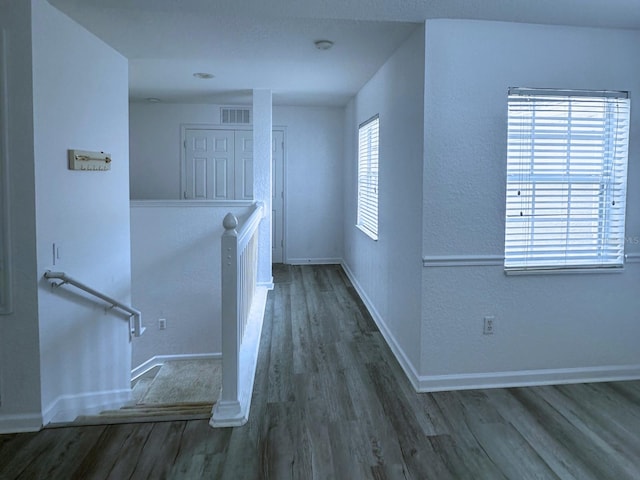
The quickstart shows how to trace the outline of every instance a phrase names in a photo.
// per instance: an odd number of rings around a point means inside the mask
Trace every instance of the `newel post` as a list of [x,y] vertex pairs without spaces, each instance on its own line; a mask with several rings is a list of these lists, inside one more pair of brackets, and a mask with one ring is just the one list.
[[238,294],[239,289],[238,280],[238,233],[236,229],[238,225],[238,220],[232,213],[228,213],[223,220],[224,233],[221,240],[222,255],[221,282],[222,332],[222,361],[223,367],[221,401],[233,402],[238,400],[239,368],[239,354],[240,340],[238,330],[239,299]]

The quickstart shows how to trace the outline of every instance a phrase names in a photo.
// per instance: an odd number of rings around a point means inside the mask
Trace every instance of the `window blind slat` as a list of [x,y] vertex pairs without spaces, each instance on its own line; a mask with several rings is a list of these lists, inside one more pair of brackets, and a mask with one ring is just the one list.
[[375,116],[360,125],[358,143],[358,171],[357,226],[364,230],[372,239],[377,239],[378,233],[378,177],[379,129],[379,116]]
[[624,236],[629,115],[629,101],[625,92],[579,92],[512,89],[508,98],[507,169],[505,251],[505,269],[547,268],[565,268],[591,266],[622,266],[624,257]]

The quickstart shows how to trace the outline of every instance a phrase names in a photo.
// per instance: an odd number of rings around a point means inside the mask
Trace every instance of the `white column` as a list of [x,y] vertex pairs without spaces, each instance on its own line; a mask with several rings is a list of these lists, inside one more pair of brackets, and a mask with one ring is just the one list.
[[257,281],[259,285],[266,286],[270,288],[273,286],[272,267],[272,91],[267,89],[254,89],[253,94],[253,126],[254,200],[264,202],[265,217],[260,226],[258,252],[258,270]]

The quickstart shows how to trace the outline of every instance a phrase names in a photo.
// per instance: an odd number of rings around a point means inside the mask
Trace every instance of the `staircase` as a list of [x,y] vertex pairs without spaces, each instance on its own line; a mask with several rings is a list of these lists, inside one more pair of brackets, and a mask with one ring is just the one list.
[[95,415],[78,416],[72,423],[51,424],[47,428],[75,425],[96,425],[204,419],[210,419],[212,410],[220,394],[222,365],[220,359],[200,359],[196,360],[175,360],[166,362],[161,366],[155,368],[135,380],[132,385],[133,402],[117,410],[107,410]]

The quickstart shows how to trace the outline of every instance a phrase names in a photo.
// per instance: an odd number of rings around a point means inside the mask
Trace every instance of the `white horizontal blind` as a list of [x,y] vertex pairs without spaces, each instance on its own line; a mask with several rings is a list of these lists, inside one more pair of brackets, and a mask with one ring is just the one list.
[[626,183],[629,122],[629,101],[627,92],[599,92],[517,89],[511,88],[508,99],[508,147],[505,248],[505,270],[622,267],[624,259]]
[[379,117],[376,115],[359,126],[358,165],[358,193],[357,216],[357,226],[373,239],[377,241],[378,235],[378,182],[379,138]]

